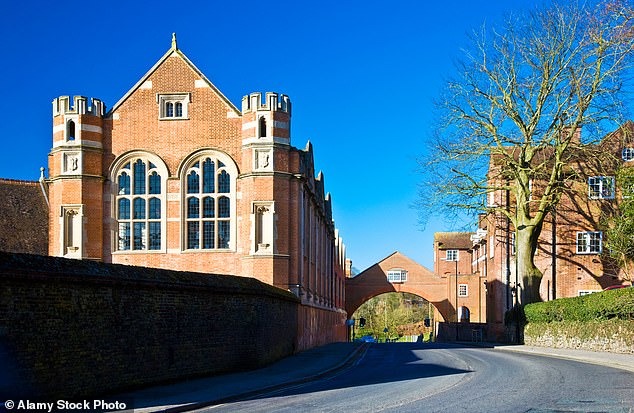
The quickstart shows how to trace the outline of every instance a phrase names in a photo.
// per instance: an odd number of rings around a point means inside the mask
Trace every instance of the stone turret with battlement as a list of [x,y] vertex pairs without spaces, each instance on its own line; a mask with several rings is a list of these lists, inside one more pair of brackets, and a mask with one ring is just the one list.
[[105,106],[101,100],[96,98],[90,98],[91,105],[87,107],[87,98],[83,96],[74,96],[72,108],[70,104],[70,96],[62,96],[53,100],[53,116],[56,116],[66,114],[79,114],[84,115],[86,114],[101,117],[103,117],[105,113]]
[[102,198],[104,177],[102,168],[103,160],[103,120],[105,113],[105,106],[101,100],[82,96],[61,96],[53,100],[53,126],[52,135],[53,147],[49,155],[49,176],[47,180],[49,191],[50,208],[49,225],[49,254],[56,257],[102,259],[102,239],[103,205]]
[[243,145],[247,145],[253,143],[267,143],[290,144],[290,132],[291,102],[289,97],[285,95],[266,91],[264,99],[262,101],[262,93],[256,92],[243,97],[242,102],[242,113],[243,117],[242,132]]

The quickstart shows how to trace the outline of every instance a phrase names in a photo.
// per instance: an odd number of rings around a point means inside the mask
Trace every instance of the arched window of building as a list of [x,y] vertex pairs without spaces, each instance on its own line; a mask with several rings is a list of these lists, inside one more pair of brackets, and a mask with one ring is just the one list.
[[165,216],[164,218],[167,170],[162,161],[156,157],[140,153],[137,153],[115,162],[113,172],[113,180],[116,184],[114,191],[115,202],[114,213],[116,222],[115,231],[115,251],[158,251],[164,249]]
[[183,231],[183,250],[225,250],[235,248],[234,238],[236,217],[235,190],[237,171],[235,164],[228,156],[216,151],[204,151],[189,158],[182,169],[183,205],[184,216]]
[[263,116],[259,118],[259,137],[266,137],[267,135],[267,125],[266,120]]
[[75,129],[75,123],[72,119],[67,122],[66,139],[68,141],[74,141],[76,136],[75,133],[76,133]]

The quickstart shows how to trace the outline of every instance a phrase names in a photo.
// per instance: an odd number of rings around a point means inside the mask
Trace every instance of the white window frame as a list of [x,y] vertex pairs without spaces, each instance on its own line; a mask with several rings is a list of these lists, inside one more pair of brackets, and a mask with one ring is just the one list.
[[[110,175],[112,183],[112,192],[111,196],[112,204],[111,212],[114,224],[112,230],[112,251],[116,254],[163,253],[167,252],[167,186],[168,170],[163,160],[157,155],[142,151],[135,151],[127,154],[114,162],[111,168]],[[120,249],[119,233],[120,229],[119,221],[119,201],[119,200],[126,197],[129,201],[129,209],[130,218],[122,219],[123,223],[130,223],[129,249]],[[140,160],[146,164],[145,175],[145,194],[134,194],[133,188],[134,180],[132,172],[136,160]],[[150,222],[160,222],[160,249],[150,249]],[[143,234],[145,245],[140,249],[134,249],[134,222],[146,224]],[[145,219],[134,219],[134,198],[140,198],[146,201]],[[149,198],[159,198],[161,214],[159,219],[149,219]],[[149,184],[150,176],[154,171],[160,176],[160,194],[149,194]],[[125,172],[129,174],[130,186],[130,194],[119,194],[119,177]],[[154,168],[150,168],[150,163],[154,164]],[[129,163],[130,169],[125,168]]]
[[[615,193],[615,180],[614,176],[594,176],[588,178],[588,195],[590,199],[614,199]],[[606,189],[606,185],[608,186]]]
[[452,262],[459,261],[459,250],[457,249],[449,249],[447,250],[446,251],[446,261]]
[[[178,120],[189,119],[188,114],[188,104],[190,101],[190,93],[175,93],[173,94],[161,94],[157,95],[157,101],[159,105],[159,120]],[[180,103],[182,106],[182,112],[180,116],[176,116],[175,109],[177,103]],[[174,105],[174,111],[170,117],[167,111],[167,104],[170,103]]]
[[[602,253],[602,231],[594,231],[584,232],[580,231],[576,233],[576,254],[598,254]],[[596,248],[592,248],[592,244],[593,238],[597,237],[598,234],[598,251]]]
[[458,287],[458,297],[468,297],[468,284],[459,284]]
[[387,271],[387,278],[388,282],[393,283],[402,283],[407,281],[407,277],[408,273],[407,270],[401,269],[392,269]]
[[634,161],[634,147],[624,147],[622,151],[622,159],[626,162]]
[[[237,226],[237,182],[238,170],[235,162],[230,156],[217,150],[205,149],[189,155],[179,166],[179,172],[181,187],[181,229],[181,251],[188,253],[212,253],[236,250]],[[215,164],[214,170],[215,182],[215,193],[188,193],[188,175],[195,170],[199,175],[200,181],[199,185],[203,186],[202,164],[206,158],[212,159]],[[211,221],[215,222],[214,243],[214,248],[202,248],[203,242],[203,228],[199,233],[199,248],[188,248],[188,223]],[[220,197],[228,197],[230,205],[229,218],[220,218],[217,213],[213,218],[203,218],[203,197],[213,197],[216,210],[218,209],[218,201]],[[227,248],[218,248],[218,225],[219,221],[229,221],[229,242]],[[199,198],[200,218],[188,218],[188,201],[190,197]],[[223,171],[229,174],[229,193],[219,193],[217,176]],[[194,166],[196,162],[200,163],[198,167]],[[219,166],[218,162],[222,162],[223,166]]]
[[579,297],[587,295],[594,293],[600,292],[603,290],[578,290],[578,295]]

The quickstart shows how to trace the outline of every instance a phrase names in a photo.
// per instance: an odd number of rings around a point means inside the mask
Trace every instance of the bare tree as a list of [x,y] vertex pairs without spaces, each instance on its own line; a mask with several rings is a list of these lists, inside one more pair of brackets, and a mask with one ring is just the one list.
[[[539,301],[539,287],[542,275],[534,263],[534,256],[544,220],[560,199],[568,180],[574,177],[566,167],[573,159],[596,156],[597,145],[592,145],[594,137],[602,136],[602,127],[621,121],[623,78],[629,65],[634,42],[634,10],[629,2],[617,0],[583,5],[554,2],[525,14],[509,17],[501,28],[489,29],[485,27],[471,38],[471,44],[459,66],[456,78],[447,82],[445,93],[438,103],[440,113],[436,139],[426,157],[420,160],[425,169],[425,180],[421,186],[420,206],[441,206],[447,214],[484,213],[507,217],[515,231],[519,275],[523,281],[525,302]],[[510,205],[486,202],[490,193],[499,194],[509,193]],[[532,182],[539,182],[539,191],[532,191]],[[582,127],[585,139],[578,139]]]

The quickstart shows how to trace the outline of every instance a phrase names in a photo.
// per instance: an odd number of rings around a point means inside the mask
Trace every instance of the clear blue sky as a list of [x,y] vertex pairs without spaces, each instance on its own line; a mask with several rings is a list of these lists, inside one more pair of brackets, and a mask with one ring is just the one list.
[[313,141],[317,170],[324,170],[326,189],[332,194],[334,217],[354,266],[361,270],[398,250],[431,269],[433,232],[451,229],[451,224],[434,218],[423,231],[417,224],[417,211],[410,207],[416,200],[419,177],[415,159],[425,151],[425,142],[430,133],[433,102],[467,42],[467,33],[483,24],[497,23],[504,15],[532,4],[530,0],[384,1],[162,1],[79,1],[5,2],[0,15],[0,38],[4,49],[1,69],[2,79],[0,177],[35,181],[51,147],[51,100],[60,95],[79,95],[100,98],[111,108],[170,47],[171,33],[176,31],[179,47],[238,108],[243,95],[256,91],[274,91],[288,94],[293,102],[292,145],[303,148],[307,140]]

